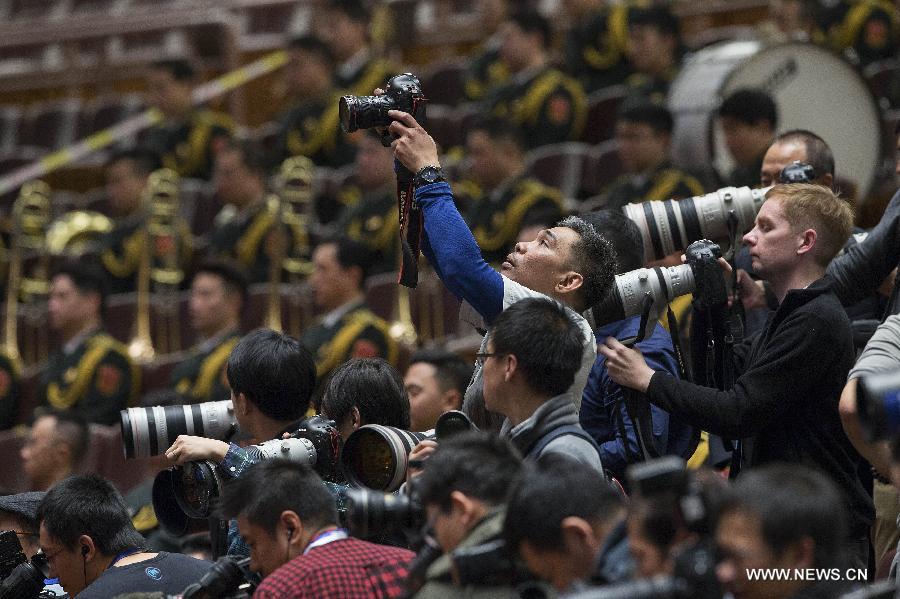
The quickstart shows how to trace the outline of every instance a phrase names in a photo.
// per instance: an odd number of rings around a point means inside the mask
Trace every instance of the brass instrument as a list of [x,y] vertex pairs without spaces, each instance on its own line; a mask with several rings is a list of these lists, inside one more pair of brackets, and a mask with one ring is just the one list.
[[388,334],[400,344],[410,348],[414,348],[418,340],[418,336],[412,319],[410,303],[409,288],[398,284],[397,294],[396,320],[392,321],[388,330]]
[[[273,216],[274,250],[270,256],[268,309],[265,326],[281,331],[281,297],[282,270],[287,273],[288,282],[292,287],[300,284],[312,271],[309,231],[312,220],[312,212],[314,164],[305,156],[296,156],[283,161],[277,180],[277,195],[269,198],[268,207]],[[304,310],[308,313],[309,307],[303,304],[299,293],[291,292],[290,299],[291,334],[299,336],[301,321],[309,321],[308,314],[300,315]]]
[[129,346],[129,353],[135,360],[146,363],[152,360],[156,354],[151,334],[150,321],[151,292],[163,296],[158,303],[163,321],[159,334],[160,346],[163,351],[176,351],[180,344],[177,291],[184,276],[179,257],[179,177],[173,170],[164,168],[150,174],[144,193],[144,207],[146,219],[137,276],[136,332]]
[[[9,269],[7,281],[3,349],[11,360],[18,363],[23,359],[18,346],[18,326],[17,320],[20,300],[27,305],[48,294],[49,289],[45,231],[50,220],[50,189],[45,182],[37,180],[24,184],[13,207],[13,217]],[[29,363],[38,361],[40,350],[35,346],[39,343],[32,343],[30,348]],[[25,259],[37,258],[37,262],[28,272],[25,267]]]
[[113,228],[113,223],[110,218],[98,212],[92,211],[78,210],[67,213],[50,224],[46,237],[47,249],[51,255],[81,256],[95,244],[103,234],[110,232]]

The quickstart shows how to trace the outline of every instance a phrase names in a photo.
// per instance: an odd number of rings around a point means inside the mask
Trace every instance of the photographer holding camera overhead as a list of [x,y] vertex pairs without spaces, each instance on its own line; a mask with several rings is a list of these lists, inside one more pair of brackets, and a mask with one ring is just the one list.
[[[609,244],[593,227],[577,217],[566,218],[555,226],[541,231],[532,242],[518,244],[502,263],[499,274],[483,260],[477,243],[455,206],[453,196],[441,170],[436,143],[411,114],[398,110],[387,111],[386,119],[371,118],[371,113],[356,108],[357,114],[349,114],[353,121],[344,125],[361,126],[362,115],[370,118],[370,126],[388,125],[396,160],[414,174],[415,202],[424,215],[423,252],[449,290],[464,301],[460,311],[460,318],[483,332],[502,311],[521,299],[532,297],[549,297],[561,302],[584,334],[579,369],[567,393],[577,407],[596,353],[596,343],[591,328],[580,313],[600,300],[609,290],[615,270],[615,257]],[[482,392],[482,365],[478,364],[466,394],[463,409],[480,428],[497,426],[497,419],[484,411]],[[487,352],[487,338],[482,341],[480,353]],[[400,102],[394,102],[395,107],[413,109]]]
[[864,568],[868,561],[868,530],[874,517],[871,497],[865,491],[857,473],[858,457],[843,431],[838,413],[838,398],[854,359],[853,342],[848,318],[833,291],[824,270],[850,234],[852,215],[850,207],[826,187],[806,184],[777,185],[767,192],[753,229],[742,240],[749,248],[754,270],[768,281],[780,304],[761,335],[735,346],[736,379],[730,389],[722,391],[693,384],[650,369],[638,352],[609,337],[599,350],[606,358],[607,370],[616,383],[645,393],[651,402],[693,425],[728,438],[742,439],[732,457],[732,476],[737,475],[741,466],[752,467],[776,461],[799,463],[822,469],[842,490],[851,514],[851,530],[844,547],[854,563]]

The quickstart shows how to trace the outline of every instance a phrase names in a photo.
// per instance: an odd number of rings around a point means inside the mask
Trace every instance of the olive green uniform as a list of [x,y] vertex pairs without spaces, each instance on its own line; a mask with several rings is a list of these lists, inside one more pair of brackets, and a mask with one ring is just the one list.
[[459,186],[459,194],[471,196],[460,198],[464,203],[468,203],[467,221],[486,261],[493,264],[499,264],[513,248],[520,230],[527,226],[537,224],[553,225],[564,216],[563,198],[559,191],[547,186],[532,178],[521,176],[500,187],[489,194],[481,193],[478,187],[470,183],[465,183]]
[[352,163],[355,155],[355,148],[340,129],[339,112],[339,94],[333,91],[321,100],[305,102],[294,107],[285,113],[279,120],[279,134],[275,159],[279,163],[290,157],[297,156],[306,156],[318,166],[336,168]]
[[396,193],[393,188],[389,189],[372,190],[367,192],[354,185],[344,186],[339,195],[339,201],[346,206],[337,224],[337,229],[352,239],[363,243],[377,256],[372,271],[376,273],[396,271],[398,267],[399,219]]
[[464,76],[464,93],[467,100],[472,101],[480,101],[489,96],[499,88],[507,84],[511,76],[508,68],[500,57],[499,44],[494,44],[485,49],[471,60]]
[[341,364],[353,358],[362,358],[381,357],[393,365],[397,366],[398,352],[397,344],[388,333],[388,323],[373,313],[361,303],[351,307],[333,322],[325,320],[316,325],[305,330],[300,339],[301,343],[314,355],[316,363],[317,379],[321,384],[331,372]]
[[207,109],[199,109],[192,112],[186,120],[177,122],[168,122],[149,129],[142,145],[160,156],[165,167],[174,169],[180,176],[210,180],[215,156],[233,136],[234,124],[228,115]]
[[109,425],[119,423],[119,411],[136,402],[140,391],[140,371],[128,355],[125,347],[100,328],[86,335],[68,352],[64,348],[51,356],[44,371],[40,374],[38,396],[40,406],[48,406],[58,410],[71,410],[79,413],[89,422]]
[[390,62],[381,58],[371,57],[351,73],[347,73],[339,67],[335,73],[335,84],[342,94],[348,94],[358,96],[371,96],[375,88],[383,88],[388,79],[399,73],[395,66]]
[[[266,202],[260,202],[234,217],[224,224],[215,228],[209,239],[208,253],[214,257],[227,260],[235,260],[244,271],[251,283],[267,282],[269,277],[269,267],[273,234],[275,217]],[[290,227],[292,241],[296,247],[306,246],[309,242],[307,232],[298,226]]]
[[565,50],[567,71],[579,80],[588,94],[612,85],[622,84],[632,72],[625,53],[628,39],[628,17],[631,6],[638,3],[629,2],[611,6],[579,22],[572,28],[567,36]]
[[704,193],[701,183],[693,176],[675,167],[668,161],[661,164],[648,176],[624,175],[612,184],[606,193],[607,201],[606,208],[620,208],[629,203],[637,203],[652,200],[676,199],[690,197]]
[[865,66],[874,62],[894,57],[897,49],[898,37],[900,37],[900,17],[894,4],[888,0],[843,0],[832,4],[830,8],[821,11],[820,25],[826,33],[829,44],[836,51],[851,51],[860,66]]
[[211,401],[227,400],[231,397],[226,375],[226,364],[232,350],[241,338],[239,331],[232,330],[204,342],[193,349],[190,356],[176,366],[170,376],[170,385],[183,399],[185,403],[199,403]]
[[544,67],[528,73],[519,73],[489,99],[490,113],[496,117],[508,119],[521,128],[528,148],[532,148],[546,144],[577,140],[583,129],[587,113],[587,101],[584,91],[578,82],[552,67]]

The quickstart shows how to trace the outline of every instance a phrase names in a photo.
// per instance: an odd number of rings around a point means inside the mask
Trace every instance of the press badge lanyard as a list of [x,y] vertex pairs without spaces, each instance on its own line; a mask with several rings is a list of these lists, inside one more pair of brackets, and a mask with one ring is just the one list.
[[317,534],[312,540],[302,554],[305,555],[311,550],[317,547],[323,546],[332,542],[348,538],[348,532],[344,529],[336,529]]
[[124,551],[116,555],[106,569],[112,568],[117,563],[123,559],[134,554],[141,552],[143,550],[140,548],[133,548]]

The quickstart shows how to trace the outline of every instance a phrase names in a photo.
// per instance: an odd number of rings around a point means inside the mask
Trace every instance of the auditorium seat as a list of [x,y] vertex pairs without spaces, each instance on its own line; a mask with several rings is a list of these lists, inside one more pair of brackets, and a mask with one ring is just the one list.
[[572,199],[578,197],[582,181],[582,171],[592,149],[590,145],[579,142],[564,142],[540,147],[529,152],[526,157],[526,168],[529,173],[545,184],[560,190],[566,199]]
[[581,191],[583,197],[589,197],[600,193],[614,181],[621,173],[621,167],[616,149],[616,141],[609,141],[598,145],[591,149],[586,165],[582,172]]
[[464,142],[457,118],[457,113],[454,107],[444,104],[428,105],[427,112],[427,123],[425,126],[430,134],[443,152],[455,147],[463,144]]
[[588,108],[587,119],[581,141],[594,144],[609,140],[614,136],[615,121],[619,107],[627,94],[627,88],[623,86],[612,86],[592,93],[588,98]]

